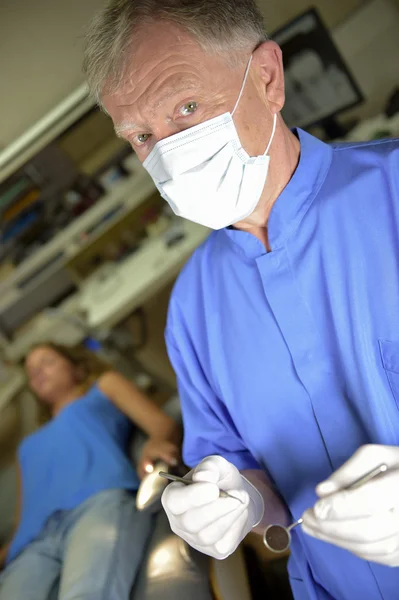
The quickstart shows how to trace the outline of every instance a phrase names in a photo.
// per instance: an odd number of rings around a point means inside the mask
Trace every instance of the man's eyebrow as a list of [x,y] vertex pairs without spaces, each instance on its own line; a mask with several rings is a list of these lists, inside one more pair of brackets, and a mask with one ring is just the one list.
[[[186,91],[190,91],[195,89],[199,91],[200,86],[199,86],[198,82],[191,79],[182,79],[176,84],[167,86],[162,91],[159,97],[156,98],[155,103],[151,102],[149,106],[152,110],[156,111],[163,102],[177,95]],[[144,130],[146,127],[130,121],[124,121],[115,125],[115,132],[118,137],[123,137],[123,133],[127,131],[138,130]]]
[[114,129],[117,136],[118,137],[122,138],[125,131],[139,129],[138,125],[132,122],[126,121],[123,122],[115,125]]
[[156,108],[166,100],[181,93],[188,91],[195,90],[199,91],[200,87],[199,82],[194,80],[190,78],[182,78],[176,83],[172,85],[168,85],[163,88],[160,93],[158,97],[156,98],[155,107]]

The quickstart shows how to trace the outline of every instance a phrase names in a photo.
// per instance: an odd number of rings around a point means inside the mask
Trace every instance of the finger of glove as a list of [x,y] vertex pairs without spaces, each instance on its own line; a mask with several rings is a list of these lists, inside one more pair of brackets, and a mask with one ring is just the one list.
[[230,484],[230,479],[240,477],[238,470],[230,463],[222,457],[218,456],[210,456],[203,460],[194,470],[192,476],[193,481],[204,481],[221,484],[222,482],[225,483],[225,487],[223,487],[226,491],[232,487],[238,487]]
[[218,523],[226,517],[231,517],[234,523],[234,519],[248,508],[238,500],[230,498],[218,498],[217,500],[205,506],[194,508],[176,517],[176,523],[180,529],[191,534],[197,534],[203,530],[211,526],[217,529]]
[[399,518],[396,511],[386,511],[369,517],[339,521],[323,520],[318,519],[313,510],[309,510],[304,513],[303,518],[303,524],[306,529],[310,528],[314,532],[318,531],[325,536],[330,537],[343,542],[364,544],[382,541],[390,537],[396,532],[399,540]]
[[349,486],[355,481],[381,464],[385,464],[389,467],[395,466],[399,460],[399,448],[380,445],[363,445],[342,467],[338,469],[325,481],[319,484],[316,489],[318,495],[323,497]]
[[362,558],[368,557],[368,560],[379,562],[382,559],[398,552],[399,543],[399,536],[396,534],[384,540],[380,540],[376,542],[360,543],[339,538],[333,535],[328,535],[318,529],[314,529],[307,525],[303,525],[303,531],[307,534],[320,540],[334,545],[347,550]]
[[216,500],[219,496],[220,491],[217,485],[209,483],[198,483],[187,486],[180,483],[172,483],[164,490],[162,497],[162,504],[166,512],[175,515],[180,515],[194,508],[208,505]]
[[371,562],[377,563],[383,565],[393,567],[399,567],[399,550],[389,554],[385,553],[380,555],[372,554],[365,552],[356,555],[366,561]]
[[250,530],[250,526],[248,526],[248,520],[246,512],[244,511],[232,526],[220,540],[216,542],[214,546],[220,558],[224,558],[232,553]]
[[247,532],[247,519],[245,513],[235,521],[233,526],[229,528],[227,534],[215,544],[211,545],[203,545],[198,538],[191,536],[184,537],[178,529],[172,529],[175,533],[184,539],[195,549],[207,555],[220,560],[225,558],[230,555],[234,551],[245,536]]
[[[210,548],[228,532],[246,510],[241,508],[240,512],[234,511],[222,517],[207,527],[198,532],[189,532],[187,529],[187,524],[181,522],[180,518],[174,518],[173,527],[174,532],[185,540],[191,545],[197,547]],[[206,553],[210,553],[207,550]]]
[[399,499],[396,491],[399,487],[399,475],[396,471],[382,476],[377,479],[370,482],[357,489],[340,491],[322,499],[317,502],[314,508],[316,516],[321,519],[336,519],[338,520],[363,517],[395,508],[399,503]]

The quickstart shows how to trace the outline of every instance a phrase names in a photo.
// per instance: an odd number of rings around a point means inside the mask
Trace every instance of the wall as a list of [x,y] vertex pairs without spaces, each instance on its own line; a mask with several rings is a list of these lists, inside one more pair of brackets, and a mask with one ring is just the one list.
[[355,9],[364,4],[365,0],[314,0],[310,2],[307,0],[257,0],[257,3],[261,10],[264,16],[266,30],[271,33],[304,11],[312,6],[316,7],[320,12],[323,19],[329,27],[334,27],[342,21]]
[[368,118],[374,116],[385,109],[388,99],[391,95],[395,86],[399,88],[399,0],[373,0],[365,4],[362,10],[354,13],[343,23],[333,31],[333,36],[355,78],[367,99],[364,104],[345,115],[345,119],[354,116],[361,118]]
[[270,33],[311,6],[316,6],[325,22],[332,31],[333,38],[366,98],[364,105],[345,114],[345,118],[368,118],[383,110],[394,87],[399,85],[399,70],[398,66],[399,48],[399,0],[315,0],[311,3],[307,0],[257,0],[264,15],[266,28]]
[[79,86],[84,80],[81,70],[83,34],[85,26],[105,0],[1,0],[0,11],[0,73],[1,77],[0,110],[2,117],[2,124],[0,134],[0,149],[15,139]]

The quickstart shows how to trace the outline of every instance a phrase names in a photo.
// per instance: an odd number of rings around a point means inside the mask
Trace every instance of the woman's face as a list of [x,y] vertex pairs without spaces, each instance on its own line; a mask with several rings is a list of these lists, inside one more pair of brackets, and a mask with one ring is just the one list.
[[43,402],[50,403],[56,402],[59,398],[60,394],[70,391],[77,385],[78,380],[76,367],[70,361],[50,347],[42,346],[33,350],[28,356],[25,363],[25,367],[30,387]]

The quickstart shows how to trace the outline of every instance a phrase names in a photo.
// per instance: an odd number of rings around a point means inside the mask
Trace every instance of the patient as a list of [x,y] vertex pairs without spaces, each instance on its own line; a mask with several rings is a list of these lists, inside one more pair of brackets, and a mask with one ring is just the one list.
[[[17,524],[15,534],[10,544],[0,550],[0,564],[6,567],[0,575],[0,600],[45,600],[50,599],[127,600],[140,563],[150,528],[150,518],[135,510],[135,493],[139,485],[139,480],[154,461],[161,459],[172,465],[178,461],[179,433],[177,425],[122,375],[111,370],[94,355],[83,349],[73,349],[46,343],[33,349],[26,359],[25,368],[30,387],[39,400],[44,424],[21,443],[18,454],[20,490],[17,506]],[[129,459],[127,450],[134,425],[150,436],[144,447],[136,472]]]

